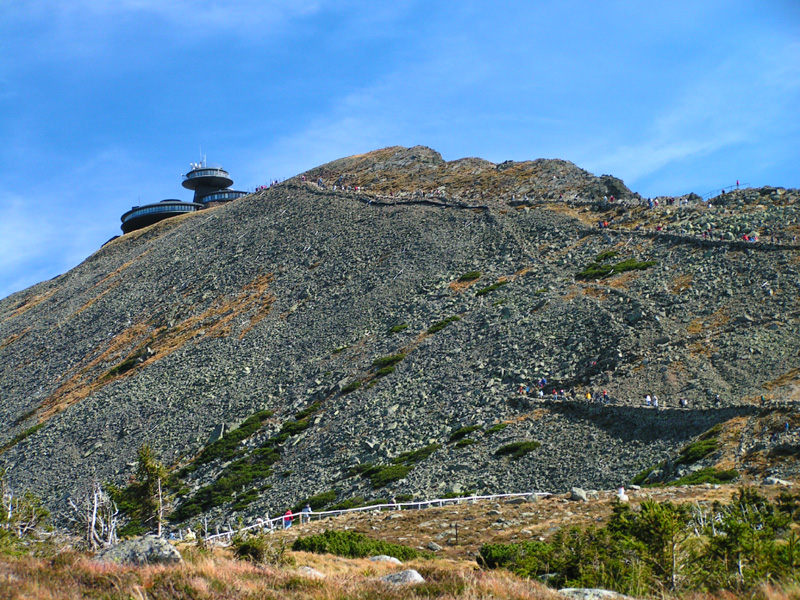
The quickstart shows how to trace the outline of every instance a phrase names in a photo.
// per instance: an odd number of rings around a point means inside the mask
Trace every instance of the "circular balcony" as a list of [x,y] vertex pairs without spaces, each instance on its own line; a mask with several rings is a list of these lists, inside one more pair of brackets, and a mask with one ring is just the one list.
[[198,198],[196,201],[204,204],[212,202],[228,202],[247,195],[247,192],[232,190],[222,190],[209,193]]
[[167,218],[190,212],[196,211],[202,208],[202,204],[191,202],[185,202],[175,199],[167,199],[157,203],[134,207],[129,211],[125,213],[121,216],[122,225],[121,226],[123,233],[128,233],[142,228],[160,221]]
[[185,188],[192,190],[196,190],[201,187],[221,189],[231,186],[233,182],[227,171],[221,168],[213,167],[201,167],[192,170],[185,174],[182,184]]

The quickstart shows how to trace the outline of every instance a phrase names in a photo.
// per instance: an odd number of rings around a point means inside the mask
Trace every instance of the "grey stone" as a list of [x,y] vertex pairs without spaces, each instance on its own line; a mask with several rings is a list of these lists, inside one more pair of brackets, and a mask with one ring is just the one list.
[[419,572],[413,569],[406,570],[389,574],[381,577],[380,580],[393,585],[409,585],[423,583],[425,582],[424,578],[419,574]]
[[179,551],[165,539],[152,536],[146,536],[123,541],[97,555],[96,559],[103,562],[113,562],[124,564],[144,565],[149,564],[175,564],[183,561]]
[[588,495],[584,489],[576,487],[572,487],[570,494],[570,500],[577,501],[588,502],[589,500]]
[[327,575],[309,566],[300,566],[296,571],[303,576],[313,579],[325,579]]
[[[442,546],[441,546],[435,542],[431,541],[426,545],[427,549],[432,551],[435,552],[442,550]],[[449,531],[442,533],[441,535],[442,538],[446,537],[452,533]]]
[[387,562],[398,565],[404,564],[400,560],[394,557],[387,555],[375,555],[377,556],[370,557],[369,560],[375,562]]

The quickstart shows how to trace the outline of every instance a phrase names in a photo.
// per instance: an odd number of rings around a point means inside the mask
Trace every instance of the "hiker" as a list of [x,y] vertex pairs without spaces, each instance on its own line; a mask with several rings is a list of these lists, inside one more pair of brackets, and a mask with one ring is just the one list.
[[592,400],[592,395],[590,391],[587,391],[585,395],[585,398],[587,402],[591,402]]
[[645,398],[645,402],[648,407],[652,406],[652,400],[650,395],[648,393]]
[[390,503],[393,508],[391,509],[394,510],[400,510],[400,508],[398,504],[395,496],[391,496]]
[[719,407],[720,403],[721,403],[721,399],[719,394],[716,394],[715,397],[714,401],[715,407]]
[[607,390],[603,390],[602,399],[602,400],[604,404],[608,404],[610,402],[610,398],[608,393]]
[[288,509],[284,515],[283,517],[283,521],[284,529],[287,529],[291,527],[294,518],[291,509]]
[[657,395],[654,395],[653,398],[653,405],[655,409],[658,409],[659,407],[659,400]]
[[301,524],[309,523],[311,520],[311,516],[312,510],[309,504],[307,502],[301,512],[300,519]]

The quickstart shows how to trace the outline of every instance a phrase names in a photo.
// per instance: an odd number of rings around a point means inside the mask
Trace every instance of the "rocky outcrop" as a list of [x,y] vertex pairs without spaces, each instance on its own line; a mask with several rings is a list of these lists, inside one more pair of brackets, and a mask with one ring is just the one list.
[[[324,165],[300,178],[219,207],[168,220],[112,241],[70,272],[0,301],[0,416],[8,425],[0,434],[0,459],[14,485],[34,489],[56,512],[93,477],[123,485],[135,470],[136,450],[147,442],[184,480],[177,504],[200,503],[212,527],[274,514],[316,494],[333,491],[337,502],[360,497],[367,501],[399,494],[425,498],[456,491],[508,492],[614,488],[656,465],[717,423],[750,419],[761,395],[768,405],[798,399],[800,256],[789,235],[797,222],[797,191],[773,188],[732,193],[714,206],[663,203],[651,208],[614,178],[597,178],[564,160],[494,164],[476,159],[447,162],[428,148],[393,148]],[[194,459],[215,438],[229,439],[245,419],[263,409],[273,413],[224,457],[203,462]],[[759,230],[761,243],[702,238],[711,216],[714,231],[727,226]],[[254,467],[258,474],[225,487],[208,487]],[[370,465],[394,468],[388,482],[366,474]],[[614,267],[598,279],[578,275],[592,265]],[[769,228],[781,220],[780,242],[763,242]],[[518,456],[508,445],[526,441],[540,444]],[[646,393],[660,396],[659,411],[642,405]],[[793,437],[772,442],[768,434],[763,443],[795,448]],[[586,402],[587,391],[599,397],[604,389],[611,402]],[[725,212],[741,195],[743,207],[735,217]],[[419,460],[403,453],[427,447],[432,450]],[[543,400],[535,394],[540,378],[548,379]],[[771,464],[771,476],[785,476],[780,463]],[[468,426],[469,434],[453,440],[451,435]],[[615,203],[601,199],[614,188]]]
[[96,559],[100,561],[134,565],[157,564],[175,564],[183,561],[179,551],[165,539],[151,536],[123,541],[97,555]]

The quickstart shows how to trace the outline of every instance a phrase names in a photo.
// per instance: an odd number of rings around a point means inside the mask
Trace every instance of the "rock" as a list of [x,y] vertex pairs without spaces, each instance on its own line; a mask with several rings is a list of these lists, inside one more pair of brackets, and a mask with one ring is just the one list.
[[394,557],[387,555],[375,555],[377,556],[370,557],[369,560],[375,562],[387,562],[399,565],[404,564],[400,560]]
[[326,575],[315,569],[309,566],[302,566],[297,569],[297,572],[303,576],[313,579],[322,579],[326,578]]
[[142,565],[149,564],[174,564],[183,562],[180,552],[165,539],[152,536],[147,536],[124,541],[108,549],[97,555],[96,560],[124,564]]
[[616,592],[597,588],[564,588],[557,591],[561,594],[575,600],[624,600],[632,597]]
[[394,585],[405,585],[423,583],[425,582],[424,578],[414,569],[410,569],[386,575],[380,578],[380,580]]
[[519,505],[528,502],[528,499],[524,497],[516,497],[518,498],[513,498],[505,501],[505,504],[510,505]]
[[763,485],[774,485],[790,487],[794,484],[791,482],[777,478],[773,476],[770,476],[764,479]]
[[426,547],[430,550],[434,552],[440,551],[443,547],[432,541],[428,543]]
[[570,494],[570,500],[577,501],[588,502],[589,500],[586,492],[582,488],[573,487]]
[[225,424],[217,424],[214,428],[208,440],[207,444],[210,445],[214,443],[223,437],[225,430]]

